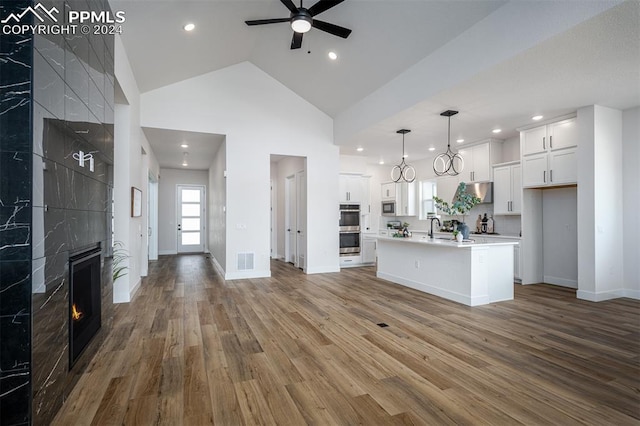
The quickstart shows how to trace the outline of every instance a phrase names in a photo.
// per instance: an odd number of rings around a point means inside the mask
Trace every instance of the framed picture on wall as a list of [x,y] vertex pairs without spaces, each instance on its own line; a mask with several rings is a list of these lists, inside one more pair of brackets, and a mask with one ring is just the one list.
[[133,187],[131,189],[131,217],[140,217],[142,214],[141,208],[142,206],[142,193],[140,189]]

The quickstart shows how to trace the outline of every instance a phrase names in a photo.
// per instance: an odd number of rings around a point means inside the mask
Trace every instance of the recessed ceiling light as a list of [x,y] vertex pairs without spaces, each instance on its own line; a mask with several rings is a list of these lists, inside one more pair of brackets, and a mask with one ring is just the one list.
[[187,167],[188,165],[185,161],[184,163],[183,161],[182,166]]
[[332,51],[331,50],[328,54],[329,59],[334,60],[336,60],[338,56],[337,56],[336,52]]
[[187,148],[190,146],[186,143],[182,143],[180,146],[183,148]]
[[457,139],[456,142],[459,143],[463,143],[464,141],[464,139]]
[[433,151],[436,149],[433,147],[428,148],[429,151]]
[[537,121],[541,120],[544,117],[541,115],[535,115],[537,116],[533,116],[532,119],[532,120]]
[[500,133],[502,130],[498,128],[499,129],[494,129],[491,131],[495,134]]
[[384,160],[380,160],[379,163],[380,165],[384,165],[385,164]]
[[183,29],[188,32],[193,31],[195,28],[195,24],[191,23],[188,23],[183,26]]
[[408,158],[409,155],[405,153],[402,158]]
[[361,152],[365,149],[362,147],[358,147],[357,150],[359,152]]

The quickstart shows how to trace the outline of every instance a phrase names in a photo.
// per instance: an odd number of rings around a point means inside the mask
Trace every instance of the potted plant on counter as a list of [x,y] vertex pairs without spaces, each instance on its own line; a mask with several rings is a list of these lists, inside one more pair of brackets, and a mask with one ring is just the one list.
[[457,228],[462,234],[464,239],[469,239],[469,228],[464,221],[464,216],[476,205],[481,202],[481,199],[473,195],[466,192],[466,184],[461,181],[457,189],[453,200],[451,204],[436,196],[433,197],[437,208],[446,214],[452,216],[456,216],[458,219],[458,224]]

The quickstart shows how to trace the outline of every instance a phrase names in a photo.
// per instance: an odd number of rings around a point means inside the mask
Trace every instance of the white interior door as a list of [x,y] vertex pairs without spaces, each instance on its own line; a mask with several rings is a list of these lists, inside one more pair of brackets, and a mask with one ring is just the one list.
[[158,185],[158,181],[154,181],[150,178],[148,188],[148,237],[148,258],[152,261],[158,260]]
[[178,209],[178,220],[177,224],[178,228],[178,247],[177,249],[178,253],[200,252],[204,252],[205,218],[204,186],[196,186],[178,185],[177,203]]
[[287,262],[296,264],[297,253],[296,244],[297,240],[296,235],[296,218],[297,214],[296,197],[296,182],[295,175],[291,175],[286,178],[285,197],[285,258]]
[[296,257],[295,266],[304,270],[306,266],[306,203],[306,174],[303,170],[296,174],[296,223],[297,227],[296,232]]

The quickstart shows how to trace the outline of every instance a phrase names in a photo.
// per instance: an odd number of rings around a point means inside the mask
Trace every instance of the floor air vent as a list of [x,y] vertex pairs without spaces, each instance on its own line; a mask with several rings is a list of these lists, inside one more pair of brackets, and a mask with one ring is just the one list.
[[237,253],[237,271],[251,270],[255,269],[254,268],[254,253]]
[[388,327],[388,324],[384,323],[378,323],[377,325],[380,327],[385,328],[383,327]]

